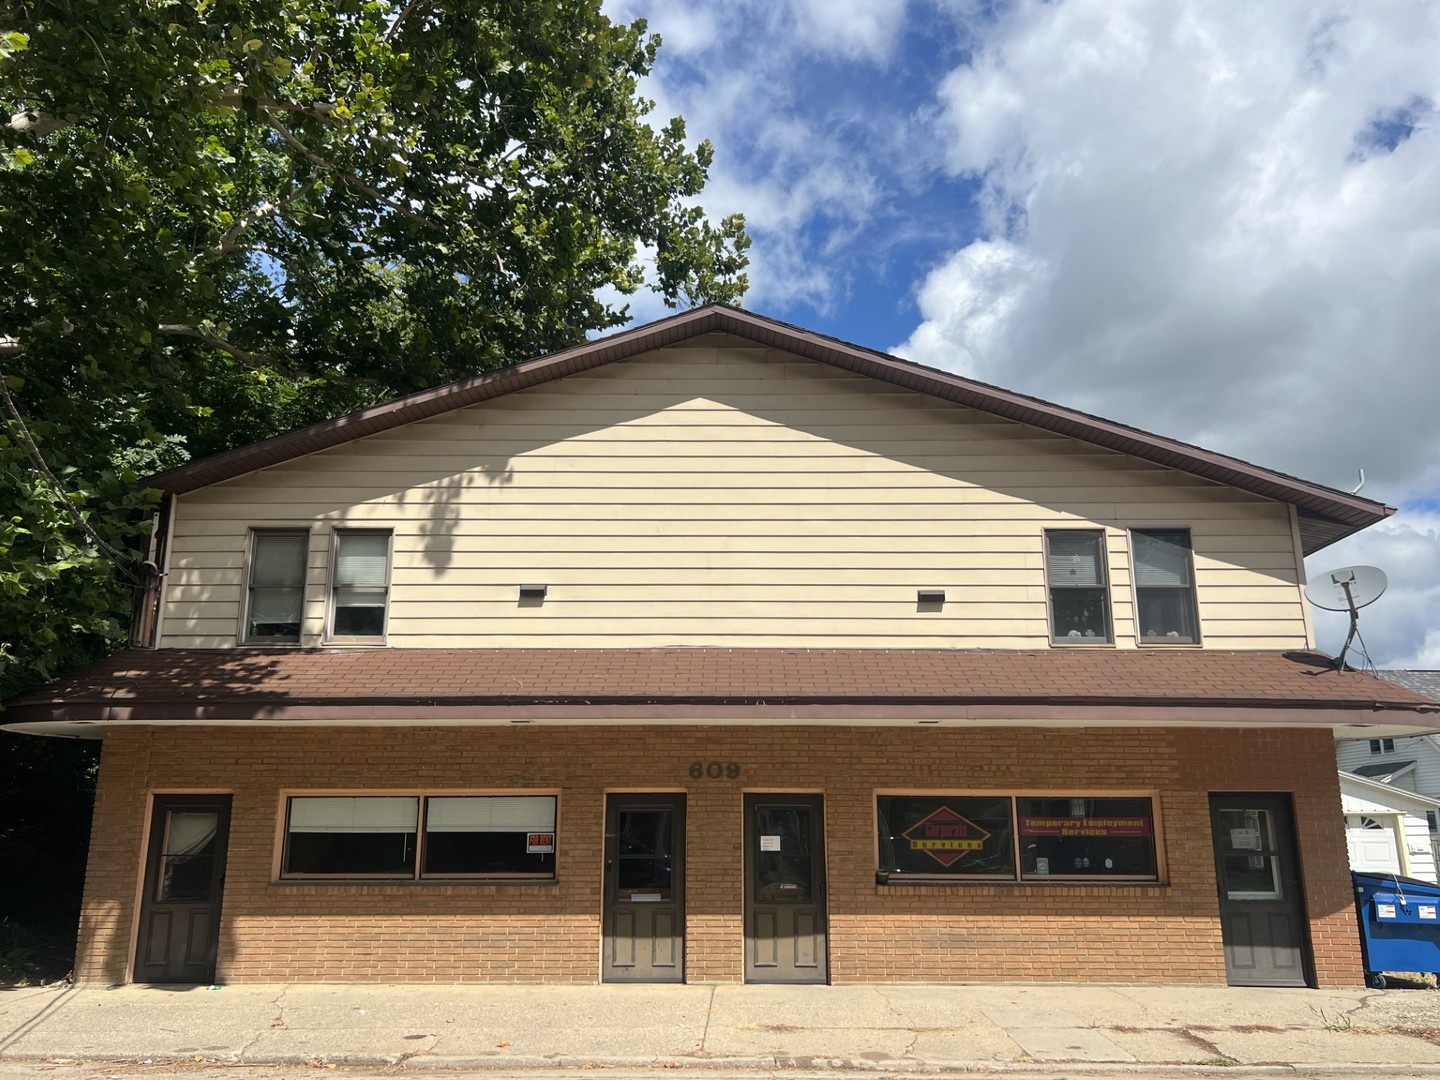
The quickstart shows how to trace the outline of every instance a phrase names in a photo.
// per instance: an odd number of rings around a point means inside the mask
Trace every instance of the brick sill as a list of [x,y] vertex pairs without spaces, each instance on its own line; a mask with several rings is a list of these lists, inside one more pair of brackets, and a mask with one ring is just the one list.
[[970,895],[1013,896],[1016,891],[1027,890],[1043,896],[1058,890],[1070,895],[1099,896],[1143,896],[1165,897],[1172,893],[1172,885],[1167,882],[1140,881],[1129,882],[1065,881],[1020,881],[982,880],[976,881],[909,880],[901,882],[875,883],[874,894],[878,896],[895,895],[933,895],[936,890],[952,890]]
[[407,880],[343,879],[313,880],[283,879],[267,882],[267,892],[311,896],[398,895],[419,892],[429,895],[504,895],[557,896],[561,887],[558,881],[541,882],[518,880]]

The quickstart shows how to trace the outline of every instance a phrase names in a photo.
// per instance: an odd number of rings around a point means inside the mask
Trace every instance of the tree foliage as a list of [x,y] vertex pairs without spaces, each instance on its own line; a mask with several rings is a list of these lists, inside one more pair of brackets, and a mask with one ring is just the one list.
[[[748,240],[738,216],[712,225],[695,201],[706,182],[710,145],[688,146],[682,120],[652,127],[637,88],[660,44],[642,24],[614,25],[589,0],[0,0],[0,366],[9,395],[0,442],[0,595],[7,639],[0,653],[0,697],[97,653],[118,639],[128,590],[102,545],[76,527],[77,510],[116,549],[144,542],[146,498],[135,482],[147,472],[359,406],[574,343],[626,320],[625,308],[600,298],[654,287],[671,306],[741,297]],[[20,416],[62,490],[40,476]]]

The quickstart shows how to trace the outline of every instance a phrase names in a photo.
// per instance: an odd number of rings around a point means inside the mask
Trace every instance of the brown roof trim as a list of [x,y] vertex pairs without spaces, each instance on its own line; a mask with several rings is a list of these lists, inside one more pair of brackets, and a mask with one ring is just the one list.
[[29,706],[9,712],[0,728],[21,732],[60,725],[72,726],[72,734],[107,726],[203,727],[208,726],[376,726],[414,728],[441,726],[487,726],[513,723],[576,726],[774,725],[885,726],[915,724],[1113,728],[1173,726],[1368,729],[1388,734],[1417,735],[1435,731],[1440,724],[1432,713],[1382,705],[1364,706],[1332,703],[1294,707],[1278,703],[1218,708],[1211,704],[1122,705],[996,704],[849,704],[845,706],[767,702],[746,705],[707,703],[678,704],[454,705],[409,706],[397,711],[396,705],[244,704],[140,706],[85,703],[79,706]]
[[423,725],[423,718],[458,720],[510,717],[559,719],[628,718],[662,721],[666,718],[718,717],[768,720],[828,717],[870,719],[925,717],[980,719],[1081,719],[1092,721],[1130,717],[1202,719],[1223,726],[1242,714],[1251,720],[1312,714],[1343,715],[1353,724],[1356,714],[1413,713],[1413,718],[1386,720],[1432,729],[1437,726],[1435,706],[1344,700],[1307,701],[1092,697],[1071,699],[981,697],[885,699],[766,698],[762,701],[714,698],[632,699],[617,697],[547,701],[526,698],[429,699],[383,698],[314,699],[290,704],[278,699],[236,700],[203,703],[110,700],[18,705],[6,710],[4,727],[55,721],[135,722],[278,721],[285,720],[334,721],[386,719],[402,713]]
[[728,333],[820,362],[1122,453],[1295,506],[1300,510],[1303,547],[1308,554],[1395,513],[1392,507],[1215,452],[1032,397],[897,358],[730,306],[712,304],[574,347],[421,392],[193,462],[149,477],[146,484],[177,495],[289,460],[711,332]]

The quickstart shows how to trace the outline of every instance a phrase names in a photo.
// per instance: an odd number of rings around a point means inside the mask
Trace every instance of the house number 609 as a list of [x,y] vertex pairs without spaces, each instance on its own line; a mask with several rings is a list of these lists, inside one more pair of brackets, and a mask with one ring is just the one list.
[[740,776],[741,766],[735,762],[723,763],[716,761],[706,763],[696,762],[692,763],[689,769],[690,778],[697,779],[705,778],[712,779],[719,779],[724,778],[732,780],[736,779]]

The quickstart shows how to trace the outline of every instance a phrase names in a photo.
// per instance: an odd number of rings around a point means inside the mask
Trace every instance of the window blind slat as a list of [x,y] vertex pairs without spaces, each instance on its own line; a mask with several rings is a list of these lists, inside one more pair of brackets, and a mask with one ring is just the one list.
[[340,586],[369,585],[385,585],[387,573],[389,538],[388,534],[342,534],[339,540],[335,578],[335,583]]
[[452,797],[432,797],[427,800],[426,832],[554,832],[557,800],[552,796],[456,796]]
[[1190,550],[1186,533],[1143,533],[1137,531],[1134,536],[1135,579],[1137,586],[1184,587],[1190,585]]
[[1048,536],[1049,546],[1047,564],[1048,580],[1053,585],[1100,586],[1104,584],[1100,548],[1100,537],[1093,533],[1050,532]]
[[295,797],[290,802],[290,832],[358,833],[413,833],[417,830],[418,814],[418,798],[402,796],[363,796],[359,797]]
[[258,534],[255,538],[251,585],[258,587],[298,587],[303,585],[308,544],[308,536],[303,534]]

